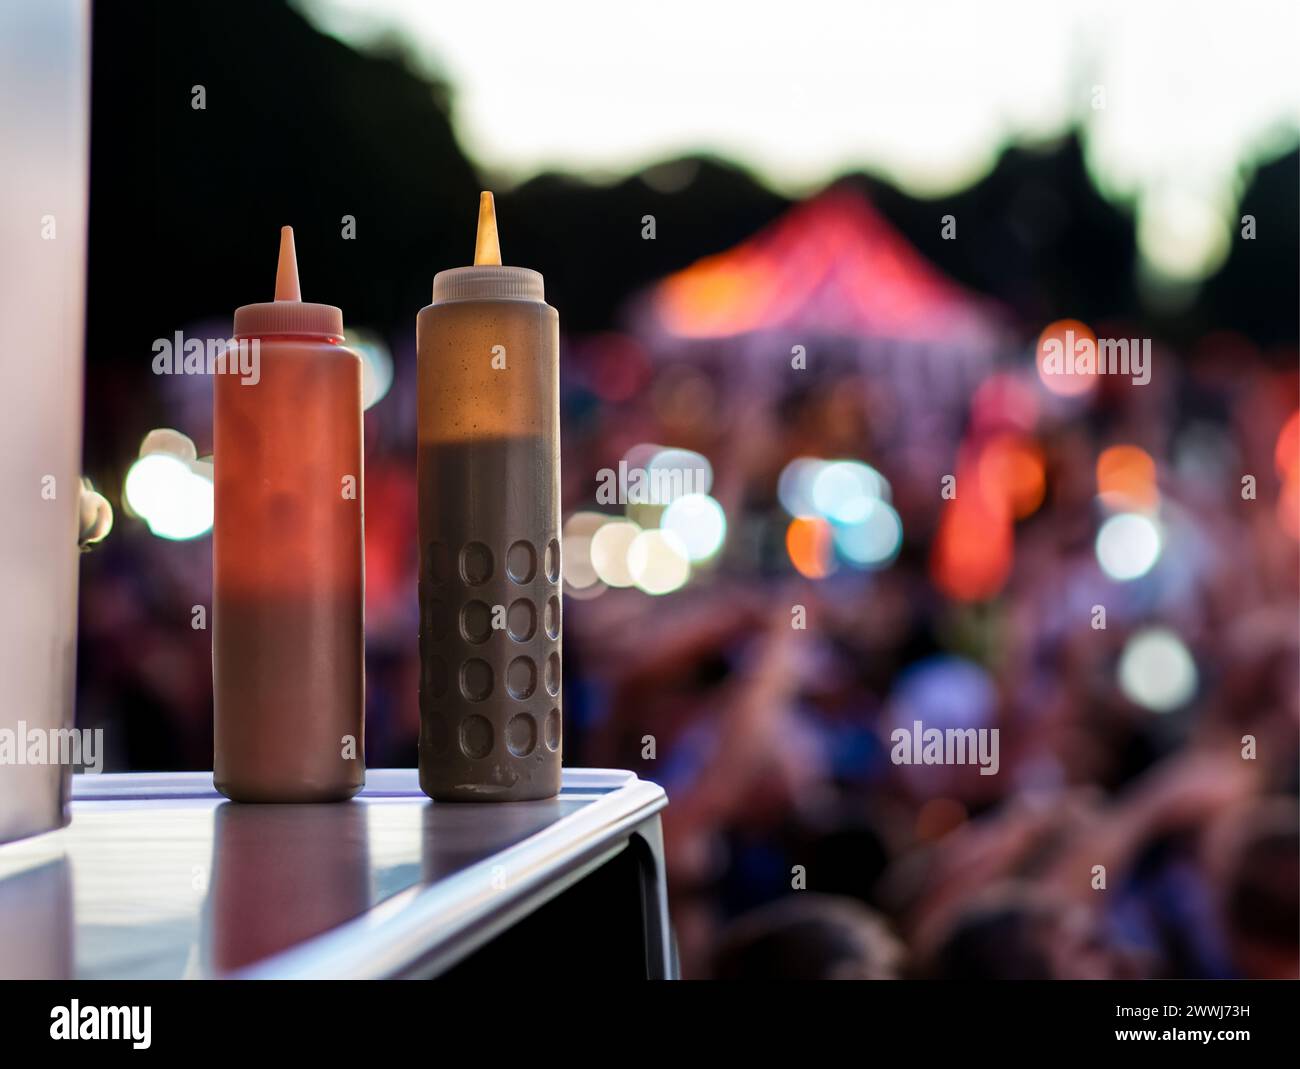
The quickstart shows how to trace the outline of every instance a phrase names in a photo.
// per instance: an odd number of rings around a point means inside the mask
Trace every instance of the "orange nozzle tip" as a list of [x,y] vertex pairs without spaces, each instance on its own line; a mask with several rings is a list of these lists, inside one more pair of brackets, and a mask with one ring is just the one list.
[[501,266],[501,257],[493,194],[488,191],[482,191],[480,198],[474,265],[488,265]]
[[281,235],[275,289],[275,301],[301,301],[301,296],[293,232],[291,226],[283,226],[281,230]]

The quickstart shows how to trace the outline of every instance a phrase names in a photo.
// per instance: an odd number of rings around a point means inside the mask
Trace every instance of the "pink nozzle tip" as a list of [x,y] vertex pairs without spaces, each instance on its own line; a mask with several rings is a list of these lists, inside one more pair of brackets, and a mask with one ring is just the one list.
[[285,225],[281,230],[281,236],[275,288],[275,301],[301,301],[301,297],[293,232],[291,227]]

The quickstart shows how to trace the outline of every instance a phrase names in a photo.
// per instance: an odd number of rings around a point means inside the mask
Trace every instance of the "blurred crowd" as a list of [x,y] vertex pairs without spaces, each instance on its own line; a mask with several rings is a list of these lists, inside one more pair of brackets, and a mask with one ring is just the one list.
[[[630,768],[668,788],[665,828],[672,911],[685,976],[1119,977],[1297,976],[1298,583],[1300,452],[1294,360],[1224,333],[1183,351],[1159,347],[1149,385],[1114,379],[1062,394],[1036,370],[1033,335],[1011,340],[960,389],[950,417],[928,424],[925,392],[902,397],[881,359],[858,360],[853,349],[775,384],[713,349],[656,354],[654,344],[621,334],[564,342],[564,515],[596,509],[597,472],[653,441],[709,457],[728,525],[724,547],[679,590],[658,598],[636,589],[572,588],[565,604],[565,764]],[[83,569],[78,712],[83,726],[106,726],[109,769],[211,767],[210,646],[191,609],[208,602],[210,541],[163,543],[123,516]],[[414,765],[417,724],[412,353],[397,349],[392,393],[367,414],[367,763],[373,767]],[[871,567],[793,556],[780,479],[791,463],[810,456],[866,462],[886,480],[904,534],[895,554]],[[1000,731],[1000,767],[893,764],[890,733],[915,721]],[[1109,492],[1160,518],[1160,556],[1141,574],[1118,578],[1099,557],[1097,531],[1116,505]],[[1149,660],[1128,683],[1119,666],[1136,633],[1160,625],[1191,661]],[[169,398],[172,420],[208,451],[205,396]],[[1119,446],[1151,467],[1111,478],[1101,460]],[[788,344],[772,358],[786,375]]]
[[[775,427],[723,415],[711,404],[690,447],[744,458],[744,503],[728,542],[762,541],[762,524],[787,522],[776,505],[778,473],[799,455],[864,458],[887,476],[906,535],[900,556],[887,568],[807,579],[734,572],[726,565],[660,607],[612,593],[570,609],[568,637],[605,694],[583,760],[632,768],[667,785],[672,802],[665,818],[673,913],[687,976],[1023,978],[1148,977],[1297,977],[1300,916],[1296,763],[1300,718],[1295,477],[1296,375],[1274,371],[1243,339],[1220,335],[1190,354],[1161,353],[1149,387],[1116,382],[1062,402],[1033,373],[1033,341],[972,393],[962,441],[1003,420],[1036,445],[1043,460],[1041,494],[1029,514],[1015,521],[1009,563],[997,587],[970,598],[935,545],[944,512],[962,499],[943,500],[940,473],[958,470],[960,444],[937,437],[924,450],[894,451],[871,415],[878,385],[850,373],[818,383],[781,406]],[[1163,518],[1163,549],[1153,568],[1130,580],[1106,574],[1095,541],[1105,515],[1103,451],[1125,442],[1155,462],[1147,506]],[[974,766],[899,766],[890,761],[890,731],[916,720],[1001,729],[1001,770],[986,777]],[[1126,685],[1117,663],[1135,631],[1158,624],[1173,630],[1190,651],[1193,683],[1169,705],[1141,700],[1150,688]],[[614,454],[632,433],[654,439],[659,427],[608,421]],[[1144,669],[1157,692],[1188,667],[1156,659]],[[975,544],[997,540],[994,524],[973,523],[962,535]],[[808,608],[806,629],[791,626],[794,605]]]

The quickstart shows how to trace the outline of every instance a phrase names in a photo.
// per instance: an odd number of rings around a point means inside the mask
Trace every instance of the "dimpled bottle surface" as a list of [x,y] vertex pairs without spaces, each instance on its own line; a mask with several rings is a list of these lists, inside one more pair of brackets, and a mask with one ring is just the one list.
[[321,802],[348,799],[364,786],[362,367],[358,354],[342,345],[342,316],[335,307],[298,303],[295,263],[291,285],[292,233],[284,234],[275,303],[242,307],[236,314],[236,337],[260,339],[260,379],[252,385],[229,373],[214,376],[214,473],[215,485],[213,655],[214,701],[214,779],[217,789],[234,800],[252,802]]
[[[420,678],[420,784],[428,796],[445,801],[506,801],[551,797],[559,791],[561,758],[561,612],[559,515],[558,314],[542,300],[542,276],[524,269],[499,266],[499,257],[478,252],[475,267],[442,272],[435,281],[434,300],[417,318],[419,400]],[[484,195],[483,212],[491,215],[491,195]]]

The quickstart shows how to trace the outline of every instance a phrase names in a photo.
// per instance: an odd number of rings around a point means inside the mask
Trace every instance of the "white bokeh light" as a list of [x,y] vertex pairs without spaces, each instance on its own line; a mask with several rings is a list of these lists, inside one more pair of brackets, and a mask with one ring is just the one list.
[[1120,687],[1125,696],[1137,704],[1156,712],[1169,712],[1187,703],[1195,693],[1197,685],[1197,672],[1193,658],[1179,636],[1166,628],[1152,627],[1134,634],[1126,644],[1120,658],[1118,673]]
[[892,563],[901,548],[903,536],[902,520],[890,504],[877,500],[871,503],[866,516],[859,523],[833,527],[833,536],[837,550],[849,563],[861,567],[879,567]]
[[150,453],[135,460],[128,472],[124,486],[124,495],[131,510],[145,521],[154,535],[172,540],[189,540],[205,534],[212,528],[214,513],[213,483],[189,463],[170,453]]
[[578,512],[569,517],[563,526],[562,541],[562,550],[564,581],[566,590],[579,591],[595,586],[600,580],[592,563],[591,548],[592,536],[606,523],[613,522],[614,518],[600,513],[592,512]]
[[676,499],[664,512],[660,525],[662,530],[671,532],[679,538],[691,561],[704,561],[714,556],[721,548],[725,540],[727,524],[724,510],[716,500],[706,494],[692,494]]
[[1136,513],[1121,513],[1107,518],[1097,534],[1095,549],[1099,565],[1110,578],[1122,581],[1129,581],[1143,576],[1154,566],[1160,555],[1162,547],[1162,534],[1156,523],[1147,516]]
[[660,595],[672,592],[685,584],[690,576],[690,565],[686,547],[672,531],[650,530],[639,533],[629,547],[627,554],[628,570],[637,588],[648,594]]
[[641,532],[641,528],[636,524],[626,521],[616,521],[603,524],[591,537],[590,550],[591,564],[598,578],[610,587],[627,587],[633,585],[634,579],[628,567],[628,551],[633,541]]
[[707,494],[712,490],[713,476],[712,467],[708,459],[698,452],[675,448],[670,448],[657,451],[645,467],[652,485],[660,487],[661,494],[655,499],[657,504],[666,505],[678,497],[691,493]]
[[363,410],[369,410],[388,394],[394,379],[394,368],[392,358],[387,346],[380,336],[368,331],[350,328],[344,344],[358,353],[362,359],[363,381]]
[[858,461],[835,461],[822,465],[813,478],[811,489],[812,504],[820,515],[836,523],[857,524],[866,518],[874,501],[883,496],[883,481],[874,469]]
[[817,514],[813,499],[813,489],[818,475],[826,465],[825,460],[809,457],[800,457],[787,462],[778,479],[778,497],[784,509],[792,516],[804,516]]

